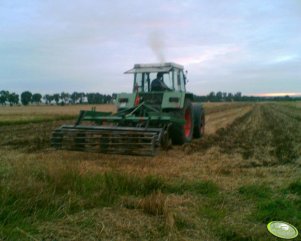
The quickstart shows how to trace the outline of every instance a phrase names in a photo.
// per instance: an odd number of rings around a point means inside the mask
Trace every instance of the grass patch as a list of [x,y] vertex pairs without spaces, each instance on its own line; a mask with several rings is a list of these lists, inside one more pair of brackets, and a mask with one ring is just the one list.
[[254,241],[259,239],[255,238],[257,239],[252,238],[254,237],[246,236],[240,233],[234,229],[229,229],[229,227],[220,227],[217,232],[218,237],[219,235],[219,240],[224,241]]
[[299,156],[299,155],[295,147],[294,140],[290,132],[281,132],[277,129],[274,131],[274,135],[273,144],[275,147],[274,151],[272,152],[281,164],[293,163]]
[[281,220],[292,223],[300,223],[301,219],[301,206],[300,202],[292,201],[287,199],[283,197],[284,198],[275,198],[271,200],[266,200],[258,203],[257,206],[257,210],[253,215],[256,220],[265,223],[267,223],[273,220]]
[[297,181],[296,181],[290,184],[286,190],[284,191],[291,193],[301,196],[301,181],[299,180]]
[[112,172],[102,174],[86,175],[81,175],[77,168],[70,168],[55,171],[54,173],[41,172],[34,171],[31,175],[26,177],[30,173],[22,173],[25,174],[23,179],[13,180],[7,183],[1,183],[0,198],[0,226],[2,233],[10,233],[12,226],[19,226],[39,220],[50,220],[54,218],[60,218],[66,215],[83,210],[98,207],[105,207],[114,205],[119,198],[123,195],[146,195],[159,189],[161,184],[155,177],[150,176],[143,178]]
[[166,192],[171,193],[182,194],[187,192],[199,195],[213,196],[217,196],[219,191],[219,187],[214,183],[211,181],[199,181],[201,180],[194,182],[176,182],[172,184],[166,184],[163,190]]
[[251,218],[253,220],[259,221],[265,224],[273,220],[281,220],[293,223],[300,222],[301,220],[301,203],[297,200],[292,199],[287,196],[286,193],[295,193],[299,191],[301,186],[299,182],[294,182],[283,192],[280,190],[276,191],[264,185],[249,185],[243,186],[239,188],[239,193],[246,198],[251,200],[255,203],[256,210],[252,213]]
[[200,217],[208,219],[212,221],[218,221],[222,220],[225,216],[226,215],[226,211],[224,207],[221,206],[221,203],[217,203],[216,200],[214,203],[209,201],[208,202],[202,203],[199,205],[198,214]]
[[165,208],[166,200],[166,195],[162,194],[159,190],[159,192],[154,192],[147,196],[141,200],[138,207],[142,208],[145,213],[148,214],[157,216],[158,215],[163,215],[166,211],[166,206]]
[[[120,199],[123,196],[145,197],[143,205],[146,213],[153,214],[162,214],[164,205],[164,197],[163,193],[171,193],[182,194],[188,192],[198,195],[203,195],[210,196],[218,193],[218,188],[214,183],[206,181],[176,184],[168,183],[159,177],[150,175],[143,177],[118,172],[92,173],[82,174],[79,168],[76,164],[67,164],[56,166],[50,168],[46,166],[35,166],[34,162],[32,165],[16,166],[9,168],[2,168],[1,172],[1,176],[9,175],[0,184],[0,232],[4,237],[9,236],[10,232],[15,232],[15,227],[19,227],[23,230],[34,230],[34,226],[29,225],[36,222],[51,220],[64,217],[68,214],[72,214],[80,211],[98,207],[107,207],[115,205]],[[12,176],[11,168],[16,169]]]
[[239,194],[243,195],[245,198],[252,199],[265,199],[271,197],[272,192],[271,188],[268,187],[264,185],[258,185],[255,184],[251,185],[246,185],[239,188]]
[[180,230],[195,229],[196,227],[195,223],[191,222],[190,220],[186,220],[186,219],[182,217],[176,216],[175,221],[175,225],[179,231]]

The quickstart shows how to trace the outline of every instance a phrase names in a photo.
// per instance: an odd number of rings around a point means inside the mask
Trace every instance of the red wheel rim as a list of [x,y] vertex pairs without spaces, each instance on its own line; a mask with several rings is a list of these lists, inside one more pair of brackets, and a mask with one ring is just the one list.
[[187,109],[185,113],[185,123],[184,127],[185,137],[188,137],[186,138],[190,137],[192,124],[191,115],[191,110],[189,109]]

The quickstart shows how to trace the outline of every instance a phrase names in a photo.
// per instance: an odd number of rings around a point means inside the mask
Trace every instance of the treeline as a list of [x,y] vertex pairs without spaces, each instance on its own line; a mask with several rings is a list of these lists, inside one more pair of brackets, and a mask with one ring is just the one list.
[[52,94],[47,94],[43,95],[39,93],[32,93],[29,91],[25,91],[21,93],[21,95],[14,93],[16,92],[9,93],[11,92],[4,90],[0,90],[0,105],[7,105],[5,104],[13,105],[17,105],[21,103],[22,105],[35,104],[42,104],[40,103],[61,105],[68,104],[80,104],[84,103],[91,104],[100,104],[111,103],[113,98],[116,94],[111,95],[107,95],[98,93],[93,93],[75,92],[71,93],[64,92]]
[[[101,104],[112,103],[115,98],[116,100],[117,94],[108,95],[97,93],[93,93],[75,92],[71,93],[64,92],[52,94],[47,94],[43,95],[39,93],[32,93],[29,91],[25,91],[21,93],[21,95],[14,93],[16,92],[9,93],[11,92],[4,90],[0,90],[0,105],[17,105],[21,103],[22,105],[35,104],[42,104],[40,103],[62,105],[67,104],[81,104],[85,103],[90,104]],[[248,96],[244,96],[241,92],[231,93],[223,92],[219,91],[217,92],[211,92],[207,95],[203,96],[194,95],[195,101],[206,102],[221,102],[244,101],[252,102],[255,101],[290,101],[301,100],[301,97],[292,97],[288,96],[278,97],[270,97]]]
[[292,101],[301,100],[301,97],[291,97],[287,95],[286,96],[268,97],[252,96],[248,96],[242,95],[242,93],[241,92],[231,93],[223,92],[219,91],[217,92],[211,92],[207,95],[203,96],[200,96],[194,95],[194,99],[197,101],[202,102],[222,102],[243,101],[249,102],[264,101]]

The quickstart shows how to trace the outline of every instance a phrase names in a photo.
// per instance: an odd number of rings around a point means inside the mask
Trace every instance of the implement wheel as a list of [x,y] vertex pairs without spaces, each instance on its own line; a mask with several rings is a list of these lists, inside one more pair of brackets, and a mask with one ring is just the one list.
[[177,115],[185,119],[185,123],[184,125],[174,124],[171,129],[171,136],[173,144],[180,145],[191,141],[193,136],[194,123],[193,118],[193,109],[191,101],[188,99],[186,99],[184,104],[184,108],[175,113]]

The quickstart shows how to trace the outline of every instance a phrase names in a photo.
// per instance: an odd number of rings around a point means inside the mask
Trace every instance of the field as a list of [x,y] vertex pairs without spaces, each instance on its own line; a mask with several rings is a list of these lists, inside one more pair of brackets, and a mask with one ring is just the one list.
[[[64,106],[0,107],[0,240],[211,240],[277,240],[266,231],[266,224],[273,220],[282,220],[292,223],[301,231],[301,103],[206,103],[206,133],[204,137],[179,147],[175,146],[170,150],[160,152],[156,157],[145,157],[62,151],[58,151],[49,147],[49,140],[52,129],[64,123],[73,123],[80,109],[90,109],[90,106]],[[97,110],[116,111],[113,105],[97,106]]]

